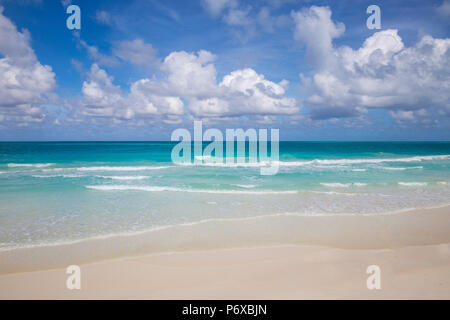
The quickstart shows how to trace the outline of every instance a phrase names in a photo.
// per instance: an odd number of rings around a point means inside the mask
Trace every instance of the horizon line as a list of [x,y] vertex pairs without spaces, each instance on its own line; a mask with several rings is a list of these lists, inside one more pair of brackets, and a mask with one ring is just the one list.
[[[52,142],[68,143],[79,142],[96,142],[100,143],[109,142],[114,143],[121,142],[125,143],[130,142],[167,142],[178,143],[184,141],[159,140],[0,140],[0,143],[34,143],[43,142],[41,143]],[[409,142],[413,143],[418,142],[450,142],[450,138],[449,140],[404,140],[400,139],[398,140],[279,140],[279,142],[349,142],[353,143],[364,142]],[[189,142],[195,142],[199,141],[206,142],[214,142],[214,140],[192,140]],[[223,140],[223,142],[227,142],[227,140]],[[247,142],[249,141],[245,140]]]

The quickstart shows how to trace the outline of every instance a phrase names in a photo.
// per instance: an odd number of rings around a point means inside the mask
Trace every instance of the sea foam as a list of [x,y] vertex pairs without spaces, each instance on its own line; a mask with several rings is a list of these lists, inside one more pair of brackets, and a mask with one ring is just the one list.
[[294,194],[298,192],[296,190],[278,191],[271,190],[257,191],[231,190],[213,190],[199,189],[177,188],[172,187],[150,186],[137,186],[115,185],[90,185],[85,188],[104,191],[136,191],[159,192],[167,191],[174,192],[201,193],[226,194],[252,194],[256,195],[273,194]]
[[37,163],[33,164],[25,163],[21,164],[17,163],[8,163],[7,166],[12,168],[17,167],[28,167],[32,168],[32,167],[36,168],[40,168],[47,167],[54,165],[54,163]]
[[248,185],[236,184],[233,186],[236,186],[242,188],[248,188],[246,189],[254,188],[257,186],[255,185]]
[[119,180],[143,180],[149,178],[149,176],[106,176],[96,175],[95,177],[106,179]]
[[90,167],[75,167],[59,168],[43,169],[42,171],[46,172],[59,171],[78,171],[82,172],[99,171],[138,171],[155,170],[159,170],[163,169],[170,168],[170,166],[94,166]]
[[79,175],[63,174],[59,174],[57,175],[32,175],[32,177],[39,178],[55,178],[59,177],[66,178],[79,178],[84,176]]
[[382,167],[380,168],[386,170],[401,171],[415,169],[423,169],[423,166],[416,166],[412,167]]
[[351,186],[351,183],[319,183],[322,185],[326,187],[337,188],[335,187],[342,188],[347,188]]
[[200,166],[223,167],[254,167],[275,166],[277,165],[281,167],[297,167],[313,165],[319,167],[326,165],[331,168],[332,165],[339,167],[355,164],[374,164],[379,163],[402,162],[416,162],[436,160],[445,160],[450,158],[450,155],[432,155],[430,156],[418,156],[394,158],[357,158],[353,159],[349,158],[339,159],[317,159],[293,161],[268,161],[246,162],[239,163],[235,162],[229,163],[223,162],[189,163],[179,163],[179,165],[192,166]]
[[359,187],[366,186],[367,186],[367,183],[355,182],[353,183],[319,183],[323,186],[333,188],[347,188],[353,186]]
[[412,186],[410,187],[419,186],[425,186],[428,184],[425,182],[398,182],[399,185],[404,186]]

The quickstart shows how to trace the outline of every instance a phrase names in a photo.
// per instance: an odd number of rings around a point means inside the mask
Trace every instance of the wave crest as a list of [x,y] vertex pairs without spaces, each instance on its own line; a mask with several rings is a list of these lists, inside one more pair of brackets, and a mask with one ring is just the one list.
[[39,168],[48,167],[56,164],[52,163],[34,163],[36,164],[25,163],[21,164],[17,163],[8,163],[7,166],[12,168],[17,167],[22,167]]
[[399,185],[404,186],[409,186],[413,187],[418,186],[425,186],[429,183],[423,182],[398,182]]
[[42,171],[46,172],[59,171],[71,171],[71,170],[83,172],[98,171],[138,171],[155,170],[159,170],[163,169],[170,168],[170,166],[93,166],[91,167],[75,167],[61,168],[43,169]]
[[202,193],[227,194],[252,194],[256,195],[273,194],[294,194],[299,192],[295,190],[279,191],[270,190],[260,191],[229,190],[214,190],[198,189],[176,188],[171,187],[151,186],[137,186],[115,185],[100,185],[94,186],[90,185],[85,188],[103,191],[136,191],[159,192],[167,191],[174,192]]
[[106,179],[119,180],[143,180],[149,178],[149,176],[106,176],[96,175],[95,177]]

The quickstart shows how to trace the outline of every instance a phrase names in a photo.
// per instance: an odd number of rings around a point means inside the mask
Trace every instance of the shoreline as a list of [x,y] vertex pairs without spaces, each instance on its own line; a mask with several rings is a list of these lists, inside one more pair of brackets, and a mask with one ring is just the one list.
[[158,226],[152,228],[131,232],[115,233],[103,235],[93,236],[81,239],[70,240],[51,243],[46,243],[26,245],[18,246],[14,247],[0,248],[0,253],[25,249],[36,249],[46,247],[70,246],[75,244],[97,240],[106,240],[118,237],[131,237],[158,231],[180,227],[187,227],[204,224],[204,223],[225,222],[231,222],[252,220],[277,217],[282,216],[305,217],[325,217],[338,216],[342,217],[357,216],[385,216],[401,214],[413,213],[417,211],[441,209],[446,208],[450,211],[450,204],[443,204],[430,207],[420,208],[411,208],[395,210],[395,211],[376,213],[316,213],[312,214],[294,213],[282,213],[252,216],[237,218],[215,218],[203,219],[198,221]]
[[107,260],[153,254],[172,253],[224,249],[266,247],[290,245],[331,247],[345,249],[386,249],[398,247],[450,243],[450,205],[427,209],[417,209],[385,214],[374,214],[304,215],[282,214],[233,219],[215,219],[166,227],[134,234],[92,238],[60,245],[36,246],[0,251],[0,275],[58,268],[73,264],[84,264]]
[[[386,215],[280,216],[242,221],[222,221],[218,223],[207,222],[190,226],[176,227],[139,235],[85,241],[69,245],[21,249],[0,253],[0,299],[376,299],[450,299],[450,206],[416,210]],[[66,267],[78,264],[82,271],[82,290],[67,290]],[[367,275],[366,270],[369,265],[379,265],[382,273],[382,290],[368,290],[366,286]]]

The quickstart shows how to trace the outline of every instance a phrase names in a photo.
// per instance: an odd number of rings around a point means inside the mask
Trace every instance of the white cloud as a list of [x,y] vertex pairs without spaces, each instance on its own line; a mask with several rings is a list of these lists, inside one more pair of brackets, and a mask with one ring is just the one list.
[[95,64],[91,68],[88,81],[83,82],[83,91],[85,115],[92,116],[111,117],[115,119],[135,119],[145,117],[158,117],[167,123],[175,123],[180,121],[180,117],[185,113],[183,100],[188,102],[189,110],[194,117],[205,118],[224,119],[246,115],[260,116],[259,121],[267,121],[272,118],[266,116],[283,115],[291,115],[299,111],[299,106],[295,99],[285,97],[286,79],[277,84],[268,80],[251,69],[236,70],[225,76],[219,84],[216,79],[216,71],[213,63],[216,58],[213,54],[207,51],[200,51],[196,53],[181,52],[173,52],[166,57],[161,67],[166,76],[166,80],[162,81],[142,79],[131,84],[129,93],[124,94],[119,86],[113,85],[113,78]]
[[156,84],[148,79],[142,79],[132,83],[129,94],[124,94],[119,86],[113,85],[113,78],[97,65],[93,64],[89,73],[88,80],[83,82],[82,90],[83,96],[84,115],[98,117],[108,117],[123,120],[128,120],[137,119],[138,116],[167,116],[173,120],[171,116],[183,114],[183,102],[178,97],[159,95],[152,87]]
[[243,69],[234,71],[224,77],[217,90],[218,95],[209,97],[203,99],[195,98],[191,100],[189,106],[194,115],[200,117],[223,116],[236,116],[256,114],[259,115],[285,115],[297,113],[299,109],[296,99],[284,97],[285,91],[282,85],[266,80],[263,75],[257,74],[253,69]]
[[[364,115],[369,108],[382,108],[390,110],[392,116],[403,121],[419,117],[448,114],[450,109],[450,39],[436,39],[426,35],[414,46],[406,48],[396,30],[383,30],[366,39],[361,48],[355,50],[346,46],[334,48],[331,40],[340,35],[345,27],[331,21],[331,11],[326,7],[313,7],[293,14],[297,28],[296,39],[305,44],[310,56],[310,61],[315,70],[311,77],[303,77],[303,84],[311,94],[305,101],[305,105],[309,107],[313,118],[322,119]],[[429,112],[415,112],[423,109]]]
[[0,91],[0,113],[7,119],[14,121],[41,121],[44,117],[39,106],[46,101],[55,86],[55,76],[50,66],[42,65],[38,60],[33,50],[30,45],[30,36],[27,30],[18,31],[15,25],[8,18],[3,15],[3,9],[0,5],[0,58]]
[[154,92],[152,88],[155,83],[148,79],[142,79],[135,82],[131,87],[131,91],[129,98],[131,105],[137,114],[148,115],[173,115],[171,116],[182,115],[184,112],[184,105],[179,97],[161,95],[156,92]]
[[99,68],[98,64],[93,64],[88,77],[88,81],[84,81],[82,87],[82,91],[86,108],[85,114],[93,116],[110,116],[108,117],[116,116],[123,117],[123,115],[129,113],[126,108],[120,87],[113,84],[113,78],[107,74],[105,70]]
[[398,122],[423,122],[423,120],[429,120],[426,118],[428,114],[426,110],[425,109],[421,109],[419,110],[415,110],[407,111],[401,110],[389,111],[389,114]]
[[200,51],[196,54],[184,52],[174,52],[165,58],[162,68],[167,74],[167,82],[161,85],[171,94],[183,97],[189,101],[189,108],[196,117],[212,117],[239,116],[249,114],[290,114],[298,112],[299,108],[295,99],[284,97],[287,82],[283,81],[279,84],[266,80],[263,75],[258,74],[252,69],[236,70],[225,76],[221,82],[217,83],[216,77],[217,73],[213,63],[217,57],[208,51]]
[[167,89],[175,95],[186,96],[205,96],[213,94],[217,90],[216,83],[216,71],[214,66],[212,63],[217,57],[208,51],[201,50],[196,54],[183,51],[179,52],[173,52],[166,57],[162,66],[162,70],[167,73]]
[[320,69],[324,69],[329,67],[334,63],[332,51],[332,39],[340,36],[345,30],[344,24],[340,23],[334,23],[331,19],[331,10],[327,7],[321,7],[313,6],[309,8],[305,8],[300,11],[291,13],[291,15],[295,23],[294,37],[298,41],[305,44],[306,48],[306,58],[312,65]]
[[132,41],[123,41],[115,43],[113,54],[123,60],[128,61],[133,64],[138,66],[151,67],[157,67],[160,62],[157,56],[157,50],[150,44],[146,43],[141,39],[136,39]]

